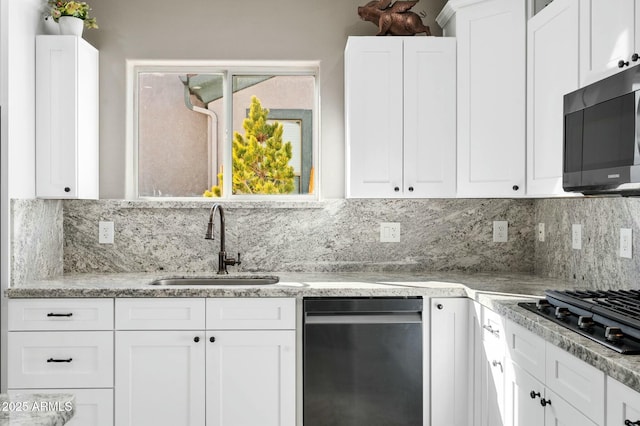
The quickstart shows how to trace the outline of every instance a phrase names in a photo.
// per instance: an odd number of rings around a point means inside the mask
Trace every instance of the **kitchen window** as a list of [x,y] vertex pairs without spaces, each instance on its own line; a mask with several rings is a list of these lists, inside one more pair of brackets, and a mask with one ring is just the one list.
[[314,62],[280,62],[216,63],[212,62],[166,63],[151,61],[128,61],[130,103],[128,117],[130,125],[129,140],[130,163],[127,193],[132,198],[178,198],[209,197],[216,199],[317,199],[318,117],[318,64]]

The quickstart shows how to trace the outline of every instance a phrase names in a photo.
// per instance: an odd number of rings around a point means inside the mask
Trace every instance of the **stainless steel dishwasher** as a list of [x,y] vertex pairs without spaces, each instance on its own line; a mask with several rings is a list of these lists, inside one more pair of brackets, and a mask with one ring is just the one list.
[[423,424],[423,363],[422,298],[305,298],[303,304],[304,319],[303,374],[303,411],[304,426],[418,426]]

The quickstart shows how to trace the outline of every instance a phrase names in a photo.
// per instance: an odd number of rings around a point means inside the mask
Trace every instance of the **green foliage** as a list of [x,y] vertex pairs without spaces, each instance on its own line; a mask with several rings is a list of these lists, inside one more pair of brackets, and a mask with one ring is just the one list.
[[48,3],[51,9],[51,15],[57,23],[60,17],[67,16],[75,17],[84,20],[84,25],[88,28],[98,28],[98,26],[95,18],[89,17],[89,12],[91,9],[86,2],[57,0],[49,0]]
[[[283,127],[281,123],[275,121],[271,124],[267,123],[269,110],[262,107],[258,97],[252,96],[249,115],[243,122],[244,136],[238,132],[234,132],[232,155],[233,159],[233,168],[232,172],[233,180],[232,189],[234,194],[284,194],[291,193],[294,189],[294,168],[288,164],[292,157],[292,147],[290,142],[284,143],[282,139]],[[222,174],[218,174],[219,184],[204,192],[204,197],[221,196],[222,190]]]

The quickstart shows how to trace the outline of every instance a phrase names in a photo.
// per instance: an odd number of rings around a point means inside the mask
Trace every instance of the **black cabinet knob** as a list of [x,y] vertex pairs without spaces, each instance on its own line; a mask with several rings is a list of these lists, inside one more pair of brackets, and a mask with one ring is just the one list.
[[395,188],[394,186],[394,191],[397,192],[399,192],[400,188],[396,186]]
[[517,191],[519,190],[519,186],[517,185],[513,185],[512,189],[514,190],[512,191]]
[[64,191],[68,193],[69,192],[71,191],[70,187],[66,187],[65,186]]
[[411,186],[408,188],[409,192],[413,192],[414,191],[414,187]]
[[200,340],[201,339],[197,336],[193,338],[194,342],[198,343]]
[[624,423],[625,426],[640,426],[640,420],[636,421],[633,422],[627,419],[626,419]]
[[628,61],[620,60],[618,62],[618,67],[621,68],[622,68],[629,65],[629,62]]
[[442,304],[437,304],[436,306],[438,310],[442,310],[444,308]]
[[210,337],[209,341],[212,343],[215,342],[216,338],[215,340],[215,337],[211,336],[213,337]]
[[539,397],[541,396],[540,392],[535,392],[533,389],[530,393],[531,400],[532,399],[536,399],[534,398]]
[[547,399],[542,398],[540,401],[540,403],[544,408],[547,405],[551,405],[551,401]]
[[640,60],[640,55],[638,53],[634,53],[631,57],[631,60],[634,62],[638,61],[639,58]]

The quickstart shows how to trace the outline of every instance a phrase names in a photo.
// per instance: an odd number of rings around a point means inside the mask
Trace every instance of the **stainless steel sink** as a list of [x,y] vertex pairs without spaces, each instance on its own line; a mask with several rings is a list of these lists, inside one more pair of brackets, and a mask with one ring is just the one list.
[[279,277],[275,276],[231,276],[219,275],[221,276],[201,277],[180,277],[160,279],[151,282],[150,285],[171,286],[192,286],[215,285],[232,286],[255,285],[269,285],[279,283]]

